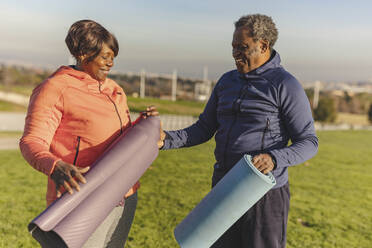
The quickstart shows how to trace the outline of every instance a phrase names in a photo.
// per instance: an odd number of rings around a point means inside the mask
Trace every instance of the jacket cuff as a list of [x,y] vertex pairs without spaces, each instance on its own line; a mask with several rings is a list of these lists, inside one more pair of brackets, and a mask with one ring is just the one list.
[[274,166],[273,170],[275,170],[277,168],[277,164],[276,157],[270,152],[267,153],[271,156]]
[[281,163],[280,159],[280,155],[278,151],[276,150],[271,150],[273,151],[269,151],[268,154],[270,154],[274,163],[274,169],[272,170],[276,170],[275,169],[284,167],[286,166],[282,164],[284,163]]
[[171,142],[172,138],[167,131],[164,131],[165,135],[164,142],[163,140],[164,144],[163,147],[160,148],[160,150],[166,150],[170,149],[171,145]]
[[62,160],[63,159],[58,159],[54,160],[54,161],[51,165],[47,171],[49,171],[47,175],[50,176],[54,171],[55,167],[57,163],[58,162]]

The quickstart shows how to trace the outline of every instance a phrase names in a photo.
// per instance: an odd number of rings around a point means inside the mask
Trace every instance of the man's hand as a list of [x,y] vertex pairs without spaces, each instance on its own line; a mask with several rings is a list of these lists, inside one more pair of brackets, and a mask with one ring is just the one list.
[[260,154],[253,157],[252,162],[253,164],[261,173],[266,174],[274,169],[274,163],[272,158],[270,154],[266,154]]
[[62,194],[60,190],[60,188],[62,185],[65,189],[67,191],[71,194],[73,194],[73,189],[71,188],[75,188],[76,191],[80,191],[80,189],[79,185],[76,181],[75,178],[76,178],[78,182],[85,183],[86,183],[86,179],[82,176],[82,173],[86,173],[89,169],[89,167],[87,167],[83,168],[72,165],[61,160],[59,161],[58,161],[55,167],[53,172],[50,177],[54,182],[56,186],[57,198],[59,198]]
[[160,122],[160,137],[158,142],[157,143],[159,149],[161,149],[164,145],[164,140],[166,136],[166,135],[162,128],[162,122]]

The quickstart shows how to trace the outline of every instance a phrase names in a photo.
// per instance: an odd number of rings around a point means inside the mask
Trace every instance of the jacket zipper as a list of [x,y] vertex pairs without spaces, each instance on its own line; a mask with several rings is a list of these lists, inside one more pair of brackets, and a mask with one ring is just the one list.
[[73,165],[76,165],[77,160],[79,152],[80,142],[81,137],[79,136],[77,136],[77,142],[76,151],[73,163]]
[[116,112],[119,119],[120,125],[120,135],[123,133],[122,120],[120,116],[119,112],[115,103],[108,95],[106,95],[110,101],[111,101],[114,106]]
[[227,150],[229,142],[231,130],[233,126],[234,126],[237,119],[237,113],[235,111],[235,106],[238,100],[242,98],[243,88],[244,90],[244,85],[242,85],[241,89],[240,89],[238,98],[234,100],[232,107],[233,107],[234,115],[234,119],[228,130],[226,137],[226,143],[224,151],[223,164],[224,165],[225,165],[226,157]]
[[261,151],[263,151],[265,146],[264,143],[265,135],[266,133],[269,129],[270,124],[270,120],[268,117],[267,119],[265,128],[263,132],[261,146]]
[[[120,125],[120,136],[123,133],[122,120],[120,116],[119,112],[115,103],[108,95],[104,94],[110,101],[114,106],[116,113],[119,119]],[[102,93],[101,88],[101,84],[99,84],[99,89],[100,93]]]

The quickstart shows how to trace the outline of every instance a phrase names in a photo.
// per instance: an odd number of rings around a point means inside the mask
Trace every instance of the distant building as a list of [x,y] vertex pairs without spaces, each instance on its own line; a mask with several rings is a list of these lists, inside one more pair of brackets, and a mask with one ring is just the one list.
[[[343,96],[345,91],[346,92],[351,96],[352,96],[359,93],[367,93],[372,94],[372,83],[368,82],[321,82],[317,81],[320,87],[321,91],[325,91],[332,92],[333,95],[338,95]],[[315,88],[316,82],[310,82],[312,83],[307,83],[303,84],[304,89],[305,88]]]
[[212,83],[212,82],[208,80],[209,81],[197,83],[195,85],[195,100],[201,101],[205,101],[209,99],[211,93]]

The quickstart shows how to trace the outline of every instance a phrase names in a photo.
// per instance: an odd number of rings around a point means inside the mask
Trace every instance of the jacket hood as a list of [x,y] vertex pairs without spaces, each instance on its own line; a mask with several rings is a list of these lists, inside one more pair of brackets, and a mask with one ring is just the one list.
[[[52,77],[60,75],[68,75],[72,77],[76,78],[83,81],[87,81],[97,83],[99,83],[99,81],[98,81],[93,78],[87,73],[83,71],[77,70],[72,66],[62,66],[56,70],[51,76]],[[106,79],[104,82],[100,82],[102,83],[106,82],[107,78]]]

